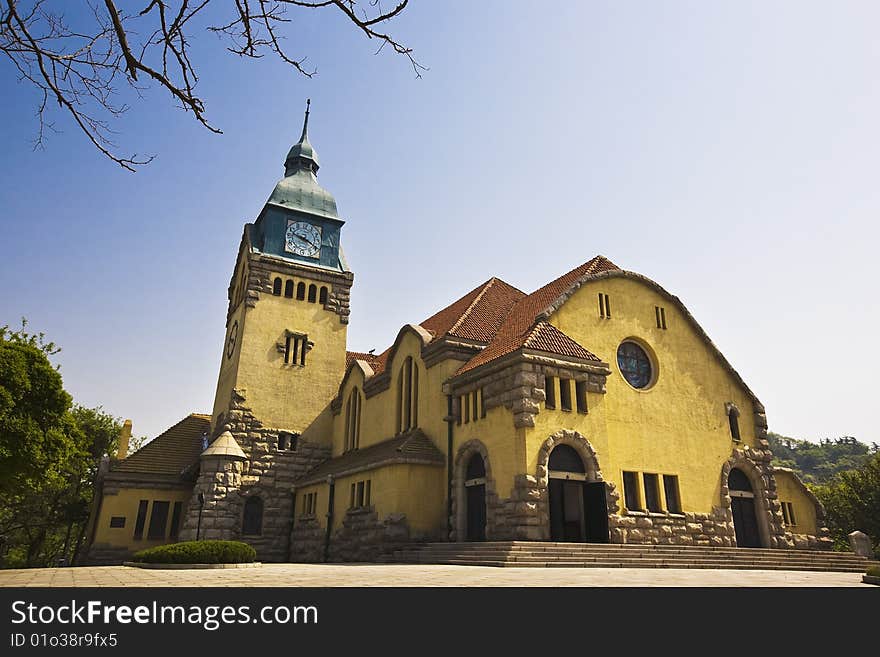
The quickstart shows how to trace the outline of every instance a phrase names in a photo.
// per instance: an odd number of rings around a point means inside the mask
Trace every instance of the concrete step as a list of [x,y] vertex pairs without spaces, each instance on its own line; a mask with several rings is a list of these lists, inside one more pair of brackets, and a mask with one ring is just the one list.
[[866,558],[849,553],[843,553],[796,550],[699,546],[593,544],[510,542],[436,543],[407,545],[395,552],[389,561],[403,563],[537,567],[600,567],[760,569],[771,570],[804,570],[850,572],[864,572],[870,562]]

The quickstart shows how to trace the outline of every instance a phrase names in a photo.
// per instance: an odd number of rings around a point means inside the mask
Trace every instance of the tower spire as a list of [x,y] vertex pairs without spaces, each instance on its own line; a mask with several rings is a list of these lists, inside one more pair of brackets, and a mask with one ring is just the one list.
[[294,174],[298,171],[307,171],[312,173],[316,173],[319,167],[318,158],[316,151],[309,142],[308,133],[308,125],[310,110],[310,99],[307,99],[307,103],[306,107],[302,132],[299,140],[290,150],[285,161],[285,176],[290,176]]

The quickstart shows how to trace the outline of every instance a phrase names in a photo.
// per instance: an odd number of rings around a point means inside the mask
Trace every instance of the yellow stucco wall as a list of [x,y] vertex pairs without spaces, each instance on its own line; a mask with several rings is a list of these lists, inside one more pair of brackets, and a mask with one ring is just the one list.
[[787,525],[787,529],[793,533],[815,535],[817,534],[817,517],[815,505],[804,489],[803,484],[796,480],[796,475],[790,472],[777,470],[774,475],[777,485],[777,491],[779,502],[790,502],[794,508],[795,523]]
[[[333,519],[334,528],[339,529],[343,519],[350,506],[350,484],[370,480],[370,503],[375,509],[380,521],[392,513],[402,513],[406,515],[411,530],[422,531],[432,531],[445,526],[445,468],[408,464],[392,464],[336,479],[335,484]],[[315,514],[320,526],[325,528],[329,496],[329,484],[321,483],[297,489],[297,519],[302,515],[302,499],[307,494],[317,492],[317,504]]]
[[492,478],[495,482],[496,492],[501,498],[511,497],[515,475],[525,473],[526,466],[525,429],[514,429],[512,412],[503,407],[487,409],[486,418],[478,417],[476,421],[464,422],[454,427],[453,456],[457,455],[462,446],[471,440],[478,440],[485,445],[489,456],[489,466]]
[[[631,471],[678,475],[683,511],[707,512],[720,502],[720,478],[722,466],[736,446],[755,445],[752,400],[673,303],[644,283],[627,278],[610,278],[585,284],[549,319],[552,323],[611,366],[606,395],[588,394],[589,415],[541,409],[534,429],[528,430],[528,470],[534,474],[538,448],[548,435],[561,428],[577,430],[586,436],[597,451],[602,474],[622,491],[622,471]],[[626,339],[634,339],[647,347],[656,366],[656,381],[648,389],[636,390],[623,379],[617,367],[617,348]],[[741,442],[732,441],[725,404],[732,401],[741,411],[739,422]],[[598,293],[609,294],[613,316],[609,320],[598,317]],[[655,305],[665,309],[667,329],[656,328]]]
[[[191,490],[182,490],[147,488],[123,488],[116,494],[103,496],[95,529],[94,545],[121,547],[138,550],[175,541],[169,535],[175,502],[181,502],[181,529]],[[153,501],[166,501],[170,503],[163,539],[149,540],[147,536],[152,515]],[[142,540],[135,539],[134,534],[140,500],[149,500]],[[110,528],[110,519],[115,516],[126,517],[125,526],[121,528]]]
[[[441,452],[446,452],[446,422],[442,419],[446,416],[447,400],[442,391],[442,384],[462,364],[458,361],[447,360],[427,369],[421,357],[422,340],[419,336],[407,330],[401,337],[396,351],[386,366],[391,375],[389,388],[362,400],[360,438],[360,449],[392,438],[397,432],[397,411],[398,383],[402,367],[407,357],[412,357],[415,365],[418,369],[418,426],[431,439]],[[364,380],[361,370],[355,367],[345,382],[340,395],[342,402],[341,412],[333,418],[333,456],[343,454],[345,437],[345,404],[355,386],[363,392]]]
[[[320,442],[327,440],[330,434],[329,403],[336,394],[345,364],[347,326],[341,323],[339,315],[323,308],[322,304],[264,293],[252,309],[241,303],[230,318],[227,334],[235,321],[239,321],[238,338],[232,358],[227,357],[225,343],[215,402],[214,419],[228,407],[232,388],[244,390],[247,405],[265,426],[291,430],[303,434],[303,439]],[[307,354],[305,366],[284,363],[284,355],[275,345],[285,342],[286,330],[306,334],[314,346]],[[301,282],[322,288],[330,285],[319,281],[273,273],[270,280],[280,277],[284,284],[291,279],[295,288]]]

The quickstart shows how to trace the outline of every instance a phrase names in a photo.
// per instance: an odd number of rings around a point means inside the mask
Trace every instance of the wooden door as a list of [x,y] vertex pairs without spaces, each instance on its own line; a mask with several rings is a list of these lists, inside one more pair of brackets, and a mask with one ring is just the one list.
[[761,547],[760,537],[756,518],[754,497],[732,497],[731,500],[733,519],[737,543],[738,547]]
[[467,530],[466,541],[486,541],[486,515],[485,484],[470,485],[466,487],[467,499]]

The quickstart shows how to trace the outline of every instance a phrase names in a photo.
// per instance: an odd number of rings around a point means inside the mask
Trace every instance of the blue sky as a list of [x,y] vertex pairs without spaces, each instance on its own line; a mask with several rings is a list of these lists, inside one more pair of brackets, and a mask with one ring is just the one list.
[[239,60],[208,33],[193,34],[192,47],[209,119],[225,133],[211,134],[174,106],[166,92],[150,88],[117,125],[119,148],[158,156],[135,175],[100,157],[62,114],[45,150],[33,151],[35,95],[1,62],[0,183],[0,325],[25,317],[64,349],[55,359],[75,400],[133,420],[135,434],[154,436],[191,411],[210,412],[223,343],[227,288],[244,222],[254,219],[280,176],[285,153],[299,135],[305,98],[312,98],[311,138],[321,158],[320,182],[335,195],[344,219],[343,242],[355,278],[348,348],[384,350],[404,323],[419,321],[494,274],[528,292],[601,252],[623,267],[647,275],[680,297],[767,407],[771,430],[812,440],[843,435],[880,441],[874,420],[874,392],[880,361],[875,344],[880,308],[876,297],[880,153],[880,41],[876,37],[880,6],[871,2],[606,2],[544,3],[415,0],[391,27],[430,70],[417,80],[405,59],[377,49],[343,20],[327,13],[296,12],[285,32],[292,54],[307,55],[319,74],[308,80],[272,60]]

